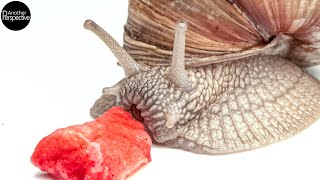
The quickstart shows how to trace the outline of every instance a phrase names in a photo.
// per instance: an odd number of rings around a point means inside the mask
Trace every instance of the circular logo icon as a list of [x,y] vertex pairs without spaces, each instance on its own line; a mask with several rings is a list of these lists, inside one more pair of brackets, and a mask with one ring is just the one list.
[[29,8],[23,3],[19,1],[12,1],[5,5],[1,12],[1,19],[3,23],[8,29],[16,31],[24,29],[29,23],[31,18],[31,14]]

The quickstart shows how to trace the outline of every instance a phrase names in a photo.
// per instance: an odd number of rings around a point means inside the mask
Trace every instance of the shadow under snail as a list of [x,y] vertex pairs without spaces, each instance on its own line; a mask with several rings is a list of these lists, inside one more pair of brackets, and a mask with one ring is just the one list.
[[203,0],[129,0],[128,21],[125,26],[124,43],[123,48],[105,31],[91,20],[85,21],[84,26],[99,36],[114,54],[125,72],[126,77],[112,87],[104,88],[103,93],[91,109],[91,117],[97,117],[113,106],[121,106],[132,113],[143,124],[155,142],[170,147],[183,149],[197,153],[214,154],[222,154],[252,150],[291,137],[307,127],[320,117],[320,81],[305,72],[302,68],[320,64],[320,0]]

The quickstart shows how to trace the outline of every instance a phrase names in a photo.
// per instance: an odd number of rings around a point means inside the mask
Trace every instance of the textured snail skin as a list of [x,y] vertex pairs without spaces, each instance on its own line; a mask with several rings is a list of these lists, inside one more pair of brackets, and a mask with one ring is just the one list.
[[[132,110],[132,106],[135,106],[133,114],[138,114],[137,118],[141,119],[152,136],[155,142],[162,143],[168,146],[185,149],[196,153],[221,154],[249,150],[285,139],[303,130],[315,121],[320,115],[320,83],[291,62],[283,58],[275,56],[260,56],[232,62],[206,66],[187,70],[193,91],[187,92],[175,87],[168,78],[168,67],[155,67],[148,71],[141,72],[122,81],[120,87],[120,99],[122,105],[128,110]],[[114,96],[101,96],[109,105],[98,100],[92,110],[93,117],[98,116],[115,103]],[[173,112],[179,113],[180,120],[171,128],[166,127],[166,116]]]
[[[124,69],[127,77],[112,87],[103,89],[103,94],[95,103],[91,109],[90,115],[94,118],[99,116],[114,105],[119,105],[131,112],[136,119],[144,123],[145,127],[155,142],[171,147],[184,149],[195,153],[216,154],[223,154],[250,150],[280,141],[292,136],[305,129],[320,117],[320,81],[307,74],[302,68],[320,63],[319,38],[319,32],[320,17],[316,12],[319,7],[320,1],[315,0],[308,2],[312,7],[309,14],[306,8],[305,0],[274,1],[238,0],[231,3],[227,1],[203,1],[195,0],[183,5],[184,1],[175,1],[169,4],[166,0],[157,1],[153,0],[141,1],[130,1],[128,22],[125,28],[124,44],[125,52],[108,34],[106,44],[119,59],[119,63]],[[193,2],[197,7],[205,9],[210,6],[201,6],[201,2],[219,9],[212,15],[213,19],[201,19],[199,23],[206,26],[198,28],[195,19],[190,18],[189,14],[201,16],[202,11],[189,10]],[[183,30],[177,23],[174,29],[171,21],[176,21],[177,12],[172,10],[181,10],[181,17],[189,21],[191,30],[185,37]],[[224,23],[227,36],[216,29],[217,35],[208,27],[219,25]],[[303,7],[304,11],[288,11],[285,5],[295,5]],[[260,11],[266,11],[267,6],[272,13],[258,16]],[[256,3],[261,3],[254,11],[250,11]],[[172,11],[166,20],[164,11]],[[162,20],[169,23],[165,26],[158,22]],[[165,33],[173,34],[171,30],[175,29],[175,35],[170,36]],[[272,41],[268,41],[273,34],[277,34]],[[283,22],[272,23],[273,18]],[[284,13],[278,9],[285,10],[294,14]],[[299,19],[290,19],[291,15]],[[170,37],[167,42],[163,39]],[[213,24],[207,24],[206,20]]]

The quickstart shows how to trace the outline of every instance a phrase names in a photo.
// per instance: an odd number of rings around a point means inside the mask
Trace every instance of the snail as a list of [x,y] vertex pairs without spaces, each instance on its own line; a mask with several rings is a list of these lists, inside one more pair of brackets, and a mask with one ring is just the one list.
[[92,118],[98,117],[114,105],[121,106],[133,114],[136,119],[142,122],[155,143],[174,148],[179,148],[196,153],[211,154],[222,154],[253,150],[288,138],[307,128],[320,117],[320,81],[305,72],[302,68],[320,64],[320,0],[219,0],[215,1],[203,0],[130,0],[127,23],[124,28],[124,46],[120,45],[104,30],[90,19],[85,22],[84,27],[90,30],[100,37],[118,59],[118,63],[124,70],[126,77],[111,87],[104,88],[102,96],[96,101],[90,111]]

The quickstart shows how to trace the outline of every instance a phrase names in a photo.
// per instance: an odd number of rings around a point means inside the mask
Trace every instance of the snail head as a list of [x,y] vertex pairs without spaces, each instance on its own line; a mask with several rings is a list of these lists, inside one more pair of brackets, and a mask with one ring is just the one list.
[[175,28],[175,36],[172,57],[172,61],[170,66],[150,67],[144,64],[136,62],[107,32],[91,20],[87,20],[84,24],[85,28],[93,32],[106,44],[116,57],[119,63],[125,72],[126,78],[113,86],[109,87],[103,89],[103,98],[97,101],[91,110],[91,116],[96,117],[100,115],[108,109],[115,105],[121,106],[132,113],[134,117],[143,123],[150,132],[154,135],[154,139],[158,142],[162,142],[176,138],[179,132],[179,127],[182,126],[195,116],[196,112],[187,112],[187,105],[200,95],[196,87],[189,79],[188,73],[185,67],[185,35],[187,28],[187,23],[183,21],[177,21]]

